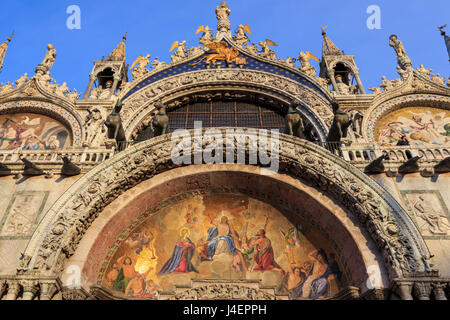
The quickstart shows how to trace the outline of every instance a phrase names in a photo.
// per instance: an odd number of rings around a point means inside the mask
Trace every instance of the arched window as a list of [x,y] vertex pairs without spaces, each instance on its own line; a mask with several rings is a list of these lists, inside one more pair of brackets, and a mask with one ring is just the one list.
[[[172,132],[178,129],[193,129],[195,121],[201,121],[203,128],[226,127],[268,129],[266,130],[276,129],[283,134],[285,127],[285,121],[284,116],[281,112],[270,106],[264,106],[253,103],[237,101],[206,101],[200,102],[190,103],[168,111],[169,121],[169,130]],[[151,129],[147,128],[139,134],[137,141],[143,141],[152,137]]]

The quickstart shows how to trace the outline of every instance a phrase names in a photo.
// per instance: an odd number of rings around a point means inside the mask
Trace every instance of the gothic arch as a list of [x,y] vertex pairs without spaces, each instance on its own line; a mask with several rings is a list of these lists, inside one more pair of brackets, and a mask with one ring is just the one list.
[[[279,156],[280,172],[304,181],[332,198],[343,207],[354,213],[370,234],[383,256],[385,265],[391,280],[419,271],[429,270],[429,252],[420,234],[405,211],[393,197],[367,176],[347,163],[313,144],[290,136],[280,135],[280,151]],[[18,274],[33,274],[38,273],[58,276],[63,271],[65,261],[74,254],[83,235],[104,208],[121,194],[148,179],[177,167],[172,161],[171,151],[178,144],[167,135],[153,139],[130,148],[92,170],[73,185],[47,212],[29,242],[18,270]],[[248,156],[251,147],[247,144],[244,150]],[[221,129],[224,136],[226,129]]]

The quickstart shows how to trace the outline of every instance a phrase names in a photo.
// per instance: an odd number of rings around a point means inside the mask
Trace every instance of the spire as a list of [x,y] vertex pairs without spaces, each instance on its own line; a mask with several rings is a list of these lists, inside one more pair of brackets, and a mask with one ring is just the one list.
[[13,35],[14,37],[14,31],[12,34],[4,43],[0,44],[0,72],[1,72],[3,67],[3,63],[8,46],[9,42],[11,42]]
[[118,45],[107,58],[106,61],[125,61],[126,57],[125,42],[127,38],[127,34],[126,32],[122,40]]
[[329,39],[325,31],[326,28],[328,28],[328,26],[324,26],[326,27],[322,27],[323,45],[323,56],[332,55],[341,55],[344,53],[343,52],[339,50],[335,44]]

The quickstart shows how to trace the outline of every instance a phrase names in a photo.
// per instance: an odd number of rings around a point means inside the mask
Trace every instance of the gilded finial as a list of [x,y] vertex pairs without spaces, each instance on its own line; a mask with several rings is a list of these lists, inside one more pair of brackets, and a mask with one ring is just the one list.
[[8,43],[11,42],[12,39],[15,33],[14,30],[13,32],[9,38],[6,39],[8,40],[6,40]]
[[127,31],[123,37],[124,42],[126,39],[127,41],[127,33],[128,33]]
[[325,31],[328,27],[328,25],[327,25],[323,27],[321,27],[322,33],[323,36],[327,34],[326,33]]

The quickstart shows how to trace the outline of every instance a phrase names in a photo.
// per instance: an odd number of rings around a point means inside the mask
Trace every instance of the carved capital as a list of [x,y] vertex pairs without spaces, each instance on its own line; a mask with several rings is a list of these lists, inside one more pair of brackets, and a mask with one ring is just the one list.
[[402,301],[403,300],[413,300],[412,292],[413,284],[414,286],[413,282],[410,282],[402,281],[397,283],[394,289],[394,292],[398,294]]
[[423,300],[430,300],[430,296],[432,288],[430,283],[426,282],[415,282],[413,290],[414,296],[418,298],[416,299]]
[[447,300],[444,289],[449,285],[446,283],[432,283],[431,286],[433,287],[433,291],[435,300]]
[[40,285],[40,300],[51,300],[58,290],[58,287],[56,283],[50,282],[41,282]]
[[16,280],[9,280],[7,281],[8,289],[7,294],[5,300],[16,300],[18,296],[21,289],[21,287],[18,281]]
[[23,289],[23,295],[22,299],[25,300],[33,300],[38,290],[38,282],[34,280],[20,280],[19,282]]

